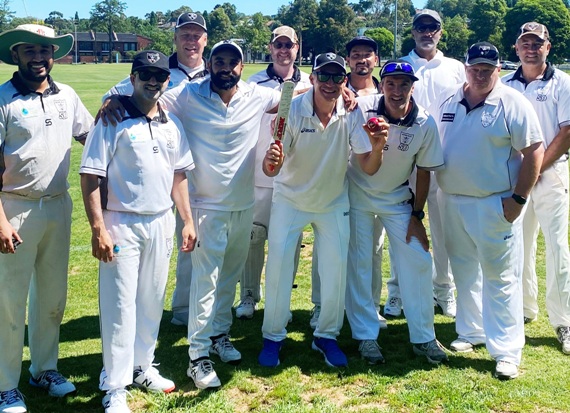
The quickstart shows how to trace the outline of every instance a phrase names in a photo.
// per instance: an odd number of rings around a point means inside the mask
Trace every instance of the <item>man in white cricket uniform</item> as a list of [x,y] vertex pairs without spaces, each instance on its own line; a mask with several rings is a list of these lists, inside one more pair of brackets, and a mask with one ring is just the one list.
[[[243,274],[240,281],[240,303],[236,308],[236,317],[246,319],[252,318],[256,308],[256,304],[261,300],[261,276],[263,268],[265,253],[264,249],[267,238],[273,189],[273,178],[266,176],[260,167],[255,167],[255,199],[249,251]],[[284,80],[291,80],[296,83],[295,90],[303,90],[310,87],[309,75],[301,70],[294,64],[299,48],[298,39],[294,29],[288,26],[280,26],[273,31],[269,49],[273,61],[266,69],[253,75],[248,79],[248,83],[279,90]],[[259,139],[256,149],[256,165],[261,165],[267,149],[272,142],[271,123],[275,116],[270,114],[264,114],[260,128]],[[297,251],[296,262],[298,264],[299,256]],[[298,244],[300,248],[301,237]]]
[[[414,17],[412,25],[412,33],[415,43],[415,48],[406,56],[401,58],[412,65],[418,80],[414,85],[413,97],[417,104],[425,108],[429,108],[431,104],[443,90],[465,81],[465,71],[462,63],[454,59],[446,57],[437,47],[442,35],[442,19],[436,11],[428,9],[418,11]],[[433,293],[435,302],[446,316],[455,317],[456,310],[455,287],[449,265],[448,255],[445,248],[442,223],[437,198],[437,183],[432,172],[432,178],[430,182],[430,189],[427,200],[434,266],[433,281]],[[387,283],[388,291],[387,305],[383,308],[386,315],[399,316],[401,312],[401,302],[396,273]],[[410,186],[414,189],[416,174],[414,171],[410,178]]]
[[472,351],[474,345],[485,343],[490,354],[496,361],[495,376],[501,379],[517,378],[524,339],[524,329],[522,309],[522,232],[520,215],[523,209],[523,205],[537,179],[544,152],[539,121],[530,103],[518,92],[503,85],[499,79],[500,67],[498,50],[491,43],[481,42],[471,46],[466,55],[466,83],[456,89],[446,91],[429,110],[438,123],[444,155],[445,169],[435,172],[440,189],[438,194],[444,222],[445,241],[457,288],[457,303],[456,330],[459,336],[451,345],[451,349],[460,352]]
[[[181,254],[194,248],[195,234],[190,208],[186,172],[194,168],[194,164],[186,136],[178,119],[170,115],[157,104],[160,95],[166,90],[170,74],[167,55],[149,49],[136,55],[132,64],[131,79],[133,86],[133,96],[120,96],[128,115],[116,126],[99,123],[90,131],[83,154],[80,170],[84,203],[92,231],[92,253],[99,261],[99,293],[104,372],[101,376],[100,389],[106,392],[102,402],[106,413],[130,413],[126,400],[126,386],[133,384],[148,390],[169,393],[176,387],[172,381],[163,377],[153,365],[154,355],[163,308],[170,257],[173,249],[174,217],[171,209],[174,201],[184,222]],[[100,190],[100,179],[104,182],[104,190]]]
[[26,413],[26,406],[17,386],[20,380],[26,323],[26,305],[29,295],[28,328],[31,363],[30,369],[30,384],[48,391],[51,396],[62,397],[75,391],[75,386],[64,378],[57,370],[59,333],[66,303],[72,203],[67,191],[72,136],[80,142],[84,141],[93,119],[76,94],[69,86],[55,82],[49,74],[56,59],[63,57],[72,49],[73,35],[56,36],[53,29],[40,25],[26,24],[0,34],[0,60],[7,64],[19,66],[12,78],[0,86],[0,253],[0,392],[0,412]]
[[263,328],[263,348],[258,357],[259,364],[272,368],[279,364],[279,352],[285,339],[291,293],[295,248],[299,235],[307,224],[311,224],[315,232],[315,246],[322,259],[319,263],[319,272],[324,278],[321,283],[322,310],[314,333],[312,348],[324,354],[326,363],[336,367],[347,366],[347,358],[335,342],[343,323],[344,311],[348,242],[349,236],[347,161],[350,151],[357,154],[362,167],[369,174],[376,173],[381,163],[382,151],[387,135],[386,131],[378,132],[378,137],[368,137],[363,127],[364,119],[360,111],[346,112],[343,100],[339,98],[346,76],[344,59],[331,52],[316,56],[311,77],[313,88],[293,101],[282,149],[275,143],[271,145],[264,160],[263,169],[268,176],[275,176],[269,235],[268,259],[266,273],[266,295]]
[[523,294],[524,320],[528,322],[535,320],[538,313],[538,291],[536,271],[536,242],[540,225],[543,231],[546,247],[546,306],[550,322],[556,331],[564,353],[570,355],[570,255],[568,241],[569,182],[568,153],[570,146],[570,76],[556,68],[546,61],[551,45],[547,28],[543,25],[535,22],[529,22],[522,26],[515,45],[516,52],[522,62],[518,70],[502,78],[503,83],[523,93],[533,106],[538,116],[544,137],[545,153],[540,172],[540,178],[531,192],[523,218],[524,252]]
[[[359,341],[359,352],[370,364],[383,363],[384,359],[377,342],[380,324],[374,305],[372,255],[375,242],[371,229],[374,219],[378,217],[389,238],[391,253],[391,263],[399,277],[403,302],[413,351],[436,364],[449,359],[435,338],[431,275],[433,265],[426,231],[423,225],[423,210],[429,189],[430,171],[442,168],[443,158],[437,125],[432,117],[412,99],[414,82],[418,80],[411,65],[401,60],[386,62],[381,71],[381,83],[383,94],[358,98],[359,107],[366,119],[382,116],[390,125],[382,165],[377,173],[371,176],[363,172],[354,153],[351,155],[348,170],[350,206],[350,237],[347,278],[346,311],[354,339]],[[408,179],[415,165],[419,169],[415,197],[408,185]]]
[[188,83],[165,93],[163,98],[169,110],[181,119],[186,132],[192,153],[196,154],[196,168],[190,175],[190,196],[197,233],[197,244],[192,254],[192,281],[190,291],[190,310],[188,330],[190,365],[187,372],[198,388],[219,387],[221,384],[209,358],[209,353],[217,354],[222,361],[236,364],[241,361],[241,354],[233,346],[229,338],[236,284],[240,277],[247,257],[253,217],[255,154],[262,116],[266,112],[276,112],[280,96],[279,91],[246,83],[240,80],[243,67],[243,53],[238,45],[230,41],[222,41],[213,46],[208,65],[210,76],[200,81]]
[[[178,17],[174,32],[174,43],[176,50],[169,58],[170,79],[167,90],[174,88],[183,83],[203,78],[208,72],[203,55],[204,49],[207,44],[207,28],[205,20],[201,14],[193,12],[183,13]],[[188,305],[192,268],[191,254],[179,254],[177,259],[176,274],[176,284],[172,299],[172,323],[176,325],[188,325]],[[133,87],[129,76],[113,87],[103,96],[103,100],[112,95],[132,95]],[[180,215],[176,212],[176,237],[178,250],[182,245],[182,239],[181,232],[183,225]]]

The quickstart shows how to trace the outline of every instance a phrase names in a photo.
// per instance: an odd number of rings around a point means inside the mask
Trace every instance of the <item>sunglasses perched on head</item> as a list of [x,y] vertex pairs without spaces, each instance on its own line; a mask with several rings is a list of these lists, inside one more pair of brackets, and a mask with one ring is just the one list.
[[164,71],[157,71],[157,72],[145,70],[142,70],[137,72],[140,80],[143,81],[148,81],[153,77],[155,78],[157,82],[165,82],[169,76],[169,73],[168,73]]
[[277,49],[282,49],[283,47],[287,49],[293,49],[291,48],[295,45],[292,43],[288,42],[286,43],[276,42],[272,45]]
[[384,65],[381,71],[381,77],[385,75],[386,74],[388,74],[396,72],[402,72],[408,74],[412,74],[413,76],[414,72],[413,68],[410,64],[403,62],[392,62]]
[[345,74],[332,74],[324,72],[315,72],[318,81],[322,83],[328,82],[332,77],[332,81],[337,84],[341,84],[345,80],[346,76]]
[[438,24],[420,24],[412,27],[414,30],[420,33],[431,32],[436,32],[440,30],[442,25]]

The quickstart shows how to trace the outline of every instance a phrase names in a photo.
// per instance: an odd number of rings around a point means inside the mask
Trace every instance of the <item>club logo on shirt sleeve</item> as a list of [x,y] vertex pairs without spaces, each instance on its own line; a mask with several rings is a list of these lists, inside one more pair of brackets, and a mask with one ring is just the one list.
[[64,100],[56,100],[55,99],[54,104],[59,114],[59,118],[60,120],[64,120],[68,118],[67,111],[67,102]]
[[400,135],[400,143],[398,147],[399,151],[408,151],[410,145],[414,138],[414,134],[409,133],[405,132],[401,132]]
[[455,113],[443,113],[442,116],[441,122],[453,122],[455,117]]

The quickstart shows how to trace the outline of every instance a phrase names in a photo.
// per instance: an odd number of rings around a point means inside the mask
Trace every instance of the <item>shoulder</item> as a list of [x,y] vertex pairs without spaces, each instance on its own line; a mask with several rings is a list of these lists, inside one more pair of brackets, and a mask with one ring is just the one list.
[[257,83],[260,81],[270,79],[268,78],[266,70],[262,70],[250,76],[247,80],[248,83]]

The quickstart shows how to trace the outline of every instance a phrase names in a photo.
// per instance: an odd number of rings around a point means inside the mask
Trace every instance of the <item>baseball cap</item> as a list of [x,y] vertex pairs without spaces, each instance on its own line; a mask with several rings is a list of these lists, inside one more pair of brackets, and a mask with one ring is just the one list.
[[69,53],[73,45],[73,35],[68,34],[56,37],[54,29],[46,26],[34,24],[24,24],[18,26],[14,29],[5,31],[0,34],[0,60],[8,64],[15,65],[12,58],[11,52],[13,48],[21,44],[31,44],[50,45],[54,47],[54,51],[53,56],[54,60],[60,59]]
[[183,13],[178,17],[175,29],[177,29],[185,25],[194,24],[202,28],[207,32],[206,22],[204,18],[201,14],[192,12],[186,12],[188,13]]
[[520,27],[519,34],[517,40],[524,36],[528,34],[532,34],[538,37],[543,40],[549,40],[549,33],[547,27],[542,24],[535,22],[527,22]]
[[486,42],[479,42],[470,46],[466,54],[465,59],[465,65],[470,66],[481,63],[488,64],[495,66],[499,66],[500,62],[500,58],[498,50],[493,44]]
[[272,32],[272,36],[271,43],[272,43],[278,38],[283,36],[288,38],[289,39],[294,43],[298,43],[298,39],[295,31],[293,28],[284,25],[277,28]]
[[234,42],[230,40],[224,40],[215,44],[211,50],[210,55],[210,60],[211,60],[215,53],[216,53],[224,49],[229,49],[235,51],[239,54],[240,59],[243,61],[243,52],[240,46]]
[[345,60],[340,56],[331,52],[327,52],[329,53],[324,53],[317,55],[314,61],[313,68],[312,70],[315,71],[325,66],[330,64],[334,64],[340,66],[346,74]]
[[363,36],[357,36],[352,39],[346,44],[346,48],[347,54],[350,54],[351,49],[355,46],[358,45],[363,45],[371,47],[376,54],[377,54],[378,48],[377,42],[370,38],[371,37]]
[[155,68],[170,73],[168,57],[162,53],[158,51],[152,50],[146,50],[136,54],[133,60],[132,66],[131,73],[144,69],[151,68]]
[[402,60],[390,60],[384,64],[381,70],[380,75],[381,79],[391,76],[400,76],[402,75],[410,77],[414,82],[419,80],[416,76],[412,65]]
[[438,12],[434,10],[428,9],[421,9],[415,14],[411,25],[415,25],[416,21],[422,17],[427,16],[433,18],[437,23],[441,24],[442,22],[441,18]]

